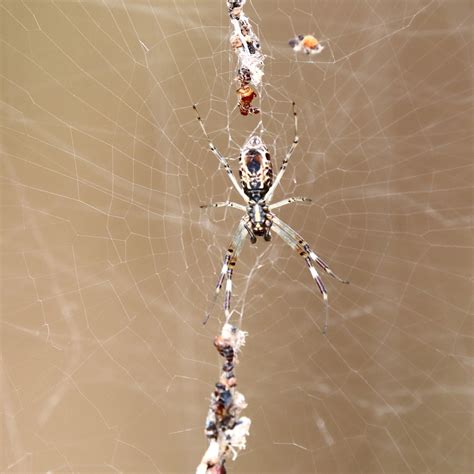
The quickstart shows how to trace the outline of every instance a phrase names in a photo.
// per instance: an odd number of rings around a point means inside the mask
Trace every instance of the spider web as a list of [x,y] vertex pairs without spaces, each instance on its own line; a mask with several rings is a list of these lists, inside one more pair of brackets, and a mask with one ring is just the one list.
[[[274,200],[294,195],[312,197],[313,205],[289,205],[278,212],[351,286],[340,285],[323,274],[329,290],[330,314],[328,336],[321,335],[324,313],[322,300],[302,260],[278,239],[245,246],[234,273],[233,317],[249,334],[237,373],[240,391],[246,394],[252,426],[247,448],[230,467],[232,472],[419,473],[472,472],[472,391],[472,124],[470,59],[472,55],[471,10],[468,1],[305,1],[253,0],[244,6],[266,54],[260,117],[241,117],[236,107],[235,58],[228,45],[229,22],[224,1],[40,1],[6,0],[1,3],[2,111],[2,392],[4,411],[2,472],[192,472],[206,447],[203,429],[210,391],[220,366],[211,343],[222,322],[221,299],[207,327],[201,325],[227,245],[241,213],[233,209],[199,210],[199,204],[238,198],[209,149],[190,106],[195,102],[215,144],[237,171],[239,148],[254,130],[261,131],[277,167],[293,138],[291,101],[298,107],[300,142]],[[301,33],[312,33],[327,46],[319,56],[295,55],[286,41]]]

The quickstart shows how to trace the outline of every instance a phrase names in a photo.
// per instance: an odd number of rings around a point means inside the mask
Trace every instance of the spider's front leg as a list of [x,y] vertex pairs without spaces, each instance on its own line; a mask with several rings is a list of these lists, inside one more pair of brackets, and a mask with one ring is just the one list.
[[217,149],[211,140],[204,126],[204,124],[198,112],[196,105],[193,105],[193,109],[195,110],[199,124],[205,136],[208,141],[208,145],[211,151],[218,159],[221,164],[224,168],[231,182],[234,187],[239,193],[246,203],[248,201],[248,197],[245,194],[242,188],[239,184],[234,175],[229,165],[227,160]]
[[281,164],[280,169],[273,182],[265,197],[266,202],[270,202],[273,196],[275,190],[283,176],[287,167],[289,161],[293,153],[297,146],[299,141],[298,132],[298,128],[297,113],[295,107],[295,101],[292,104],[293,109],[294,123],[294,138],[289,150],[286,155]]

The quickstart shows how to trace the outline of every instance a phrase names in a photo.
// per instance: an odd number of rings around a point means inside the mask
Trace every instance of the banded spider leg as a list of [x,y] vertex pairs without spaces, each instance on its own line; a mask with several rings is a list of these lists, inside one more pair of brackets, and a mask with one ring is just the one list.
[[269,209],[272,210],[279,208],[291,203],[297,202],[308,203],[312,202],[312,198],[302,197],[292,197],[285,199],[269,205]]
[[235,208],[243,211],[246,212],[246,208],[242,205],[234,202],[229,201],[226,201],[222,202],[217,202],[199,206],[201,209],[212,208],[219,208],[226,207]]
[[265,200],[268,204],[271,200],[276,188],[281,180],[286,170],[289,161],[299,142],[299,138],[297,133],[298,127],[297,115],[295,107],[295,101],[292,104],[293,109],[294,123],[294,133],[295,133],[293,141],[284,159],[283,160],[279,170],[270,188],[265,196]]
[[328,325],[328,315],[329,311],[328,300],[328,294],[325,286],[318,272],[313,264],[315,262],[327,273],[340,282],[348,285],[350,281],[344,280],[334,273],[324,261],[311,249],[309,245],[298,233],[276,216],[273,216],[273,229],[276,234],[303,258],[307,266],[323,297],[325,305],[325,321],[323,329],[323,334],[326,334]]
[[299,249],[306,252],[312,261],[316,262],[325,272],[340,282],[344,284],[348,284],[351,283],[347,280],[343,279],[333,272],[327,264],[311,249],[309,245],[298,233],[282,220],[276,216],[273,217],[275,223],[295,242]]
[[230,167],[226,158],[222,156],[212,142],[206,130],[202,120],[197,110],[196,105],[193,105],[193,108],[196,112],[198,121],[206,138],[207,138],[209,147],[213,154],[218,158],[219,162],[223,165],[226,172],[232,184],[242,197],[246,203],[248,202],[248,198],[239,184]]
[[[223,202],[218,202],[201,205],[200,206],[201,209],[216,208],[221,208],[226,207],[238,209],[245,212],[247,211],[246,207],[240,204],[230,201],[221,201]],[[311,203],[313,199],[306,197],[291,197],[285,199],[269,205],[269,209],[272,210],[286,206],[287,204],[300,202],[305,203]]]
[[218,296],[222,288],[225,278],[226,282],[224,308],[226,320],[230,317],[230,304],[232,293],[232,281],[233,271],[239,254],[245,242],[245,238],[248,232],[247,223],[248,219],[245,215],[240,221],[233,235],[232,240],[226,252],[220,274],[217,282],[214,296],[204,321],[203,324],[206,324],[211,314]]

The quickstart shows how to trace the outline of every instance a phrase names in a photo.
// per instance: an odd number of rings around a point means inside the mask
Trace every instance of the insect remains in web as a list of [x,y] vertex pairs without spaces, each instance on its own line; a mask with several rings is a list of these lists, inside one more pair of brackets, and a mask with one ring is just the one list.
[[289,40],[288,44],[292,47],[295,52],[302,52],[305,54],[312,54],[312,55],[321,53],[323,51],[324,47],[313,35],[309,34],[310,35],[299,35],[296,37]]
[[257,97],[257,94],[250,85],[247,84],[242,86],[236,91],[239,96],[239,100],[238,104],[241,115],[246,116],[250,113],[251,114],[256,114],[260,113],[260,109],[252,105],[252,101]]
[[[342,283],[346,284],[350,282],[337,276],[325,262],[313,251],[308,243],[297,232],[275,215],[274,211],[291,203],[311,202],[311,198],[303,197],[290,197],[272,204],[273,195],[287,168],[289,161],[299,143],[297,113],[293,101],[294,131],[294,138],[281,164],[279,171],[274,178],[271,156],[266,146],[259,135],[252,135],[240,150],[239,165],[240,184],[235,176],[227,160],[217,149],[210,138],[195,104],[193,108],[196,112],[198,121],[207,140],[211,151],[218,158],[233,186],[243,199],[245,205],[229,201],[212,203],[199,206],[203,208],[219,208],[226,207],[241,210],[244,214],[233,233],[231,241],[225,254],[223,264],[219,275],[211,308],[212,308],[225,282],[224,312],[227,322],[230,317],[230,313],[232,290],[232,278],[235,266],[247,236],[252,244],[257,243],[257,238],[261,237],[268,242],[272,240],[272,231],[276,234],[299,255],[306,265],[322,296],[325,304],[325,320],[323,334],[327,332],[328,318],[328,292],[316,268],[315,264],[332,277]],[[211,313],[209,310],[202,324],[207,323]]]

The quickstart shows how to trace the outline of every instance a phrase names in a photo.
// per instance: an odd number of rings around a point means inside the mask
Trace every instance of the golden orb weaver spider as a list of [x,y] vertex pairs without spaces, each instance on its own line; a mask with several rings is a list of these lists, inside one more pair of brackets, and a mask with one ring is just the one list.
[[[326,316],[323,333],[327,331],[328,307],[328,292],[313,263],[314,262],[326,272],[341,283],[347,284],[350,282],[337,276],[323,260],[312,250],[307,242],[294,230],[275,215],[273,210],[294,202],[311,202],[311,198],[301,197],[292,197],[270,204],[273,195],[286,170],[289,161],[299,142],[297,115],[294,102],[292,102],[295,133],[293,141],[274,180],[271,157],[266,146],[260,137],[255,135],[248,140],[240,151],[239,164],[240,185],[234,175],[226,158],[222,156],[210,139],[195,105],[193,107],[202,130],[208,141],[209,148],[223,166],[233,186],[239,193],[245,202],[246,206],[230,201],[213,203],[200,206],[202,208],[209,208],[228,207],[238,209],[245,213],[233,234],[231,242],[225,254],[223,265],[216,286],[213,302],[215,302],[226,278],[224,309],[226,319],[230,318],[230,304],[232,292],[232,279],[233,271],[247,234],[252,244],[256,243],[258,237],[263,237],[265,241],[271,241],[271,229],[287,244],[303,258],[323,297],[326,307]],[[203,323],[207,324],[210,314],[209,311]]]

